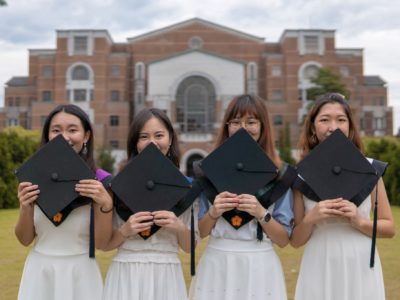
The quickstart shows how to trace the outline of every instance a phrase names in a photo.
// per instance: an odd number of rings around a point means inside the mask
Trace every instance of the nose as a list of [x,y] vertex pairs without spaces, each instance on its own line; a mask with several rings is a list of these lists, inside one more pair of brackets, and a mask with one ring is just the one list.
[[69,138],[69,135],[65,132],[62,133],[62,134],[65,140],[67,141],[71,140]]
[[339,129],[338,124],[334,119],[330,124],[329,129],[331,132],[335,131],[338,127]]

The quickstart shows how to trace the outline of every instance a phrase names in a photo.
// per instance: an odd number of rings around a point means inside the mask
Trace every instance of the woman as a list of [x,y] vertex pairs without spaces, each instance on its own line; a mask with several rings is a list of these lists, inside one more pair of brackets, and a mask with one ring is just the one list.
[[[199,263],[196,276],[192,282],[190,290],[190,299],[196,300],[247,299],[287,299],[284,278],[280,262],[273,248],[273,242],[282,248],[288,244],[291,231],[291,222],[293,218],[292,205],[292,194],[289,189],[281,198],[269,207],[263,207],[255,196],[246,194],[236,195],[228,191],[220,193],[216,196],[213,202],[202,194],[200,205],[199,223],[200,237],[204,238],[210,235],[207,247]],[[216,144],[217,148],[243,126],[253,139],[257,142],[278,168],[282,171],[286,165],[279,160],[275,147],[267,109],[262,99],[251,95],[241,95],[234,98],[227,108]],[[234,229],[222,216],[222,213],[235,209],[246,212],[255,218],[238,229]],[[257,240],[257,226],[262,228],[262,241]]]
[[[190,208],[178,217],[172,211],[142,211],[134,213],[124,221],[117,212],[113,216],[99,215],[101,219],[96,219],[97,226],[101,226],[102,235],[97,237],[96,242],[102,249],[106,251],[118,248],[118,252],[114,257],[107,274],[103,299],[150,300],[154,299],[173,300],[182,300],[187,299],[187,293],[178,253],[180,247],[186,252],[190,252]],[[143,151],[150,143],[154,143],[163,154],[172,161],[175,166],[179,167],[179,151],[177,137],[170,121],[163,111],[155,108],[145,109],[138,113],[130,127],[127,145],[128,159],[132,159]],[[150,229],[154,224],[162,228],[145,240],[138,234]]]
[[[35,243],[26,261],[19,289],[18,299],[40,299],[44,300],[57,299],[69,300],[78,299],[100,299],[102,295],[102,280],[100,271],[95,260],[89,257],[90,200],[83,198],[79,198],[62,211],[62,223],[56,227],[45,215],[35,203],[40,194],[40,187],[29,182],[21,182],[18,187],[18,197],[20,204],[20,213],[15,229],[15,233],[19,241],[25,246]],[[92,170],[96,171],[93,156],[93,131],[88,117],[79,107],[72,105],[60,105],[51,112],[46,120],[43,128],[41,145],[43,146],[61,133],[71,146],[82,158]],[[94,201],[102,202],[111,198],[99,180],[82,180],[82,196],[92,197]],[[104,177],[104,171],[96,170],[97,177]],[[89,194],[83,191],[90,190]]]
[[[374,269],[368,266],[371,246],[371,239],[373,223],[368,216],[373,208],[377,195],[379,204],[377,220],[377,237],[393,237],[395,229],[390,206],[382,178],[380,178],[372,193],[358,206],[346,199],[328,199],[318,202],[311,201],[299,192],[295,191],[295,226],[291,239],[291,244],[296,248],[306,244],[305,248],[296,289],[295,299],[341,299],[345,300],[356,299],[385,299],[382,271],[378,253],[376,255]],[[342,95],[335,93],[328,93],[317,99],[307,116],[299,143],[303,159],[315,147],[337,129],[341,130],[358,149],[362,152],[362,143],[354,122],[350,107]]]

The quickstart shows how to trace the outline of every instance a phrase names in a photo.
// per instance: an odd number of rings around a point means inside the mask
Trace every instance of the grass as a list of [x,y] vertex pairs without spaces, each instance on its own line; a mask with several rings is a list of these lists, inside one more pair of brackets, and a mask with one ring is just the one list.
[[[5,300],[12,300],[16,299],[20,279],[25,259],[30,249],[20,245],[14,235],[13,229],[18,215],[18,210],[14,209],[12,210],[0,210],[0,287],[0,299]],[[393,239],[378,239],[378,247],[383,269],[386,293],[386,300],[392,300],[399,299],[400,291],[400,260],[399,256],[400,252],[400,207],[392,207],[393,212],[396,224],[397,234]],[[276,249],[282,263],[285,274],[288,295],[289,299],[293,299],[295,286],[298,274],[302,253],[302,249],[296,250],[289,246],[283,249]],[[103,276],[105,276],[107,269],[114,252],[107,253],[97,252],[96,256],[100,266]],[[189,254],[180,254],[183,266],[186,282],[189,287],[190,281]],[[196,249],[196,262],[198,262],[202,252],[206,246],[206,240],[203,240]]]

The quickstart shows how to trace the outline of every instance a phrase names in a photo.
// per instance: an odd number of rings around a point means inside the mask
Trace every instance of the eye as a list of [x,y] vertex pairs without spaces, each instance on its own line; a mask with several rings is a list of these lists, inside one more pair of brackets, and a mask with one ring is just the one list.
[[240,126],[241,123],[240,120],[234,119],[228,122],[231,126]]
[[139,134],[139,139],[142,140],[148,139],[146,138],[149,136],[142,134],[140,136]]

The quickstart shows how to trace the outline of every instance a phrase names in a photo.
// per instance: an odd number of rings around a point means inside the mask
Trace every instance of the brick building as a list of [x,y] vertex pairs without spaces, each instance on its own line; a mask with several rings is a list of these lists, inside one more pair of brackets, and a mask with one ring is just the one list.
[[212,150],[213,141],[225,109],[233,96],[242,93],[257,94],[266,100],[276,132],[276,138],[287,122],[290,126],[292,145],[296,144],[300,129],[298,125],[308,101],[306,91],[311,85],[310,79],[320,67],[332,67],[341,75],[343,81],[351,92],[351,105],[363,135],[393,135],[393,117],[392,108],[388,106],[386,82],[378,76],[366,76],[363,72],[363,49],[339,49],[335,47],[335,30],[284,30],[278,42],[267,42],[262,38],[201,19],[195,18],[128,39],[125,43],[115,43],[107,30],[58,30],[55,49],[29,49],[29,74],[25,77],[12,77],[5,85],[5,106],[0,112],[0,128],[18,125],[31,129],[40,129],[49,111],[61,103],[73,103],[79,105],[88,113],[95,125],[96,143],[98,147],[112,148],[115,154],[123,157],[129,124],[140,109],[146,106],[154,106],[165,110],[171,118],[180,135],[182,153],[181,170],[186,171],[192,160],[204,156]]

